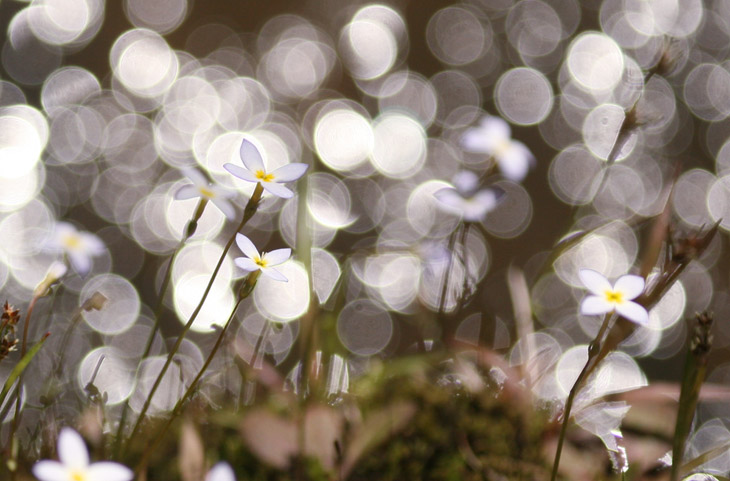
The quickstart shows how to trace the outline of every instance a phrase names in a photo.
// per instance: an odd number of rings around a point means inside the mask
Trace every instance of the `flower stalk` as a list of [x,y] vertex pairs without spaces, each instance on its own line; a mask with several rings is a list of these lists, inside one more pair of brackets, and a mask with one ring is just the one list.
[[262,183],[258,183],[244,210],[244,214],[242,219],[235,231],[226,244],[214,269],[209,282],[198,304],[180,333],[152,387],[142,408],[132,431],[127,441],[126,450],[130,446],[139,430],[148,410],[154,395],[159,387],[164,376],[187,333],[190,329],[198,315],[209,293],[228,252],[235,241],[237,235],[254,215],[259,207],[263,192]]

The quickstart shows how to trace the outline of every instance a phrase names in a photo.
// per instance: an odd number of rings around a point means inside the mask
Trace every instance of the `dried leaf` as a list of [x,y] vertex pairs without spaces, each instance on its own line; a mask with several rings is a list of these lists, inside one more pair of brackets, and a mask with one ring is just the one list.
[[241,432],[248,448],[263,461],[279,469],[284,469],[289,465],[290,459],[297,454],[297,428],[293,421],[283,419],[262,408],[255,408],[248,412],[241,423]]
[[203,479],[205,470],[204,447],[199,434],[193,424],[189,421],[185,421],[182,425],[180,435],[180,440],[178,460],[178,467],[181,475],[182,481],[199,481]]

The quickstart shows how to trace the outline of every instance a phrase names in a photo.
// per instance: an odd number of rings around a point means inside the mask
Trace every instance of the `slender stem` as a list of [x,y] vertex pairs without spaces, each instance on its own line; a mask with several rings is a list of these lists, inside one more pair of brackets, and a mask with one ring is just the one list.
[[263,186],[258,182],[252,196],[244,209],[243,219],[225,246],[221,255],[214,269],[209,282],[205,289],[200,301],[179,335],[152,387],[142,408],[132,431],[126,445],[126,449],[128,449],[140,428],[152,400],[167,370],[184,339],[185,336],[190,329],[198,315],[209,293],[228,252],[235,240],[238,233],[247,223],[257,210],[263,193]]
[[[10,452],[13,453],[12,444],[20,421],[21,413],[22,384],[23,380],[22,372],[18,377],[16,394],[17,393],[15,408],[15,413],[11,425],[8,442],[8,447]],[[27,310],[23,332],[20,357],[21,359],[25,356],[27,349],[27,341],[29,326],[35,304],[41,296],[36,293],[30,302]],[[17,469],[12,471],[12,479],[15,480],[17,475]]]
[[[220,347],[226,335],[228,329],[234,318],[238,308],[247,295],[239,297],[234,306],[229,317],[219,335],[205,362],[193,380],[184,394],[177,402],[172,412],[152,442],[144,449],[142,457],[135,470],[138,475],[146,464],[150,454],[156,451],[165,434],[174,420],[179,415],[186,400],[190,397],[197,386],[197,383],[206,371]],[[261,271],[255,271],[258,275]]]
[[566,435],[570,415],[575,397],[579,391],[589,371],[590,361],[592,358],[599,354],[601,341],[614,315],[607,314],[596,336],[589,346],[588,353],[589,358],[573,385],[567,398],[563,414],[563,418],[551,476],[551,481],[556,481],[563,446]]
[[[160,329],[160,319],[165,297],[169,286],[173,266],[176,259],[186,242],[194,233],[197,227],[197,223],[203,213],[208,201],[205,197],[201,197],[191,219],[186,226],[185,231],[181,240],[178,244],[170,258],[164,275],[160,290],[153,313],[153,326],[140,359],[146,358],[149,354],[155,338]],[[115,439],[114,451],[117,455],[121,444],[122,433],[125,427],[129,408],[129,399],[127,399],[123,406]],[[135,383],[139,373],[138,371],[135,376]]]
[[[443,319],[445,311],[449,284],[450,280],[450,276],[453,264],[453,257],[456,255],[454,250],[460,227],[465,230],[467,229],[460,223],[455,230],[451,234],[449,238],[447,250],[448,252],[448,258],[438,305],[437,318],[438,322],[443,326],[444,324]],[[425,352],[425,344],[422,331],[418,331],[418,341],[419,351]],[[465,266],[466,271],[466,263]]]

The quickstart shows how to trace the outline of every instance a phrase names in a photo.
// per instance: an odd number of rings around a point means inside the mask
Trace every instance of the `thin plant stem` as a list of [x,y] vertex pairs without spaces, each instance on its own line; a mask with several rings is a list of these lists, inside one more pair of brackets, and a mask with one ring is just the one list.
[[[186,400],[189,399],[195,389],[200,378],[204,375],[226,336],[227,331],[241,303],[250,293],[253,287],[252,284],[247,294],[239,296],[227,320],[206,360],[184,394],[177,402],[170,415],[152,442],[144,449],[142,457],[135,470],[137,476],[146,464],[150,454],[156,451],[165,434],[174,420],[178,417]],[[250,277],[257,277],[260,271],[254,271]],[[253,285],[257,281],[254,278]],[[247,279],[246,285],[250,285]]]
[[[169,260],[163,279],[153,312],[153,326],[140,359],[141,360],[148,356],[150,352],[156,336],[160,329],[160,319],[165,298],[171,278],[172,269],[175,261],[178,255],[189,238],[194,234],[197,227],[197,223],[203,213],[208,201],[205,197],[201,197],[191,219],[187,224],[182,238],[175,249]],[[122,434],[126,424],[126,420],[129,409],[129,399],[127,399],[123,406],[115,439],[114,451],[117,455],[121,444]],[[139,373],[138,371],[135,376],[135,384]]]
[[[40,296],[36,295],[32,299],[29,304],[25,319],[21,347],[20,357],[25,356],[27,349],[27,341],[29,325],[34,307]],[[20,413],[21,395],[22,375],[18,377],[18,385],[14,419],[11,426],[10,437],[10,441],[13,438],[17,429],[18,420]]]
[[558,441],[551,477],[551,481],[556,481],[563,446],[567,431],[570,415],[575,398],[587,376],[589,372],[590,360],[599,354],[601,341],[609,325],[611,320],[614,316],[610,314],[606,315],[597,335],[589,346],[588,351],[589,360],[584,366],[573,385],[566,400],[561,428]]
[[126,443],[126,450],[130,446],[135,436],[139,430],[153,398],[164,376],[187,333],[190,329],[198,315],[209,293],[228,252],[233,244],[239,231],[245,226],[257,210],[263,193],[263,188],[261,183],[257,183],[256,187],[244,210],[243,219],[225,246],[221,255],[214,269],[209,282],[204,291],[200,301],[180,333],[152,387],[142,408],[132,431]]

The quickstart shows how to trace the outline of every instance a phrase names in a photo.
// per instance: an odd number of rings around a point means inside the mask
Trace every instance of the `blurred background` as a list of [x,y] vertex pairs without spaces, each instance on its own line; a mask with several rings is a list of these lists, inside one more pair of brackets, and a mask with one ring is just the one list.
[[[535,317],[534,340],[554,359],[596,334],[597,320],[577,313],[584,291],[576,272],[591,267],[614,279],[637,265],[648,220],[662,211],[678,164],[681,168],[672,207],[678,233],[721,222],[722,234],[651,313],[651,325],[640,329],[623,347],[653,379],[678,380],[686,334],[684,318],[704,309],[714,310],[717,321],[711,381],[726,382],[730,373],[727,357],[730,332],[722,326],[730,314],[725,233],[730,227],[730,63],[730,0],[636,0],[508,0],[363,2],[319,1],[50,0],[31,2],[1,1],[2,77],[0,84],[0,280],[4,296],[22,307],[56,255],[43,249],[55,220],[68,220],[100,237],[108,247],[88,275],[66,278],[62,296],[46,301],[47,319],[33,327],[37,335],[68,322],[68,313],[97,289],[113,300],[109,312],[85,314],[84,333],[66,362],[78,361],[77,388],[87,383],[103,349],[107,357],[97,381],[115,394],[110,405],[130,398],[136,360],[151,323],[151,310],[167,259],[177,245],[196,201],[173,201],[173,193],[187,181],[179,169],[194,167],[235,192],[239,212],[253,188],[222,169],[225,162],[240,162],[237,149],[244,135],[255,138],[270,165],[310,162],[306,209],[293,200],[268,199],[246,233],[264,250],[299,245],[297,223],[307,219],[312,245],[313,290],[324,311],[333,312],[338,345],[332,349],[348,358],[351,375],[362,372],[371,356],[386,357],[409,351],[420,335],[437,340],[443,329],[468,342],[486,342],[521,363],[507,274],[510,265],[524,270]],[[250,352],[267,318],[277,322],[265,352],[284,367],[310,300],[306,267],[294,262],[284,269],[291,282],[284,288],[264,283],[257,288],[255,302],[240,311],[239,353]],[[192,310],[232,228],[221,213],[209,205],[194,238],[178,256],[163,334],[173,335]],[[449,239],[460,219],[439,207],[433,196],[464,168],[506,192],[500,205],[468,233],[458,261],[450,261]],[[464,151],[461,138],[488,114],[508,121],[512,140],[525,143],[535,162],[523,183],[503,178],[487,154]],[[234,303],[232,282],[242,275],[227,261],[185,352],[192,373],[211,344],[210,327],[223,321]],[[550,249],[566,233],[596,228],[595,233],[557,259],[554,271],[543,269]],[[607,160],[627,110],[636,106],[638,125],[610,168]],[[446,271],[451,268],[444,326],[434,324]],[[335,285],[342,274],[348,279],[339,313]],[[455,302],[465,289],[472,295],[462,308]],[[664,57],[663,70],[647,76]]]

